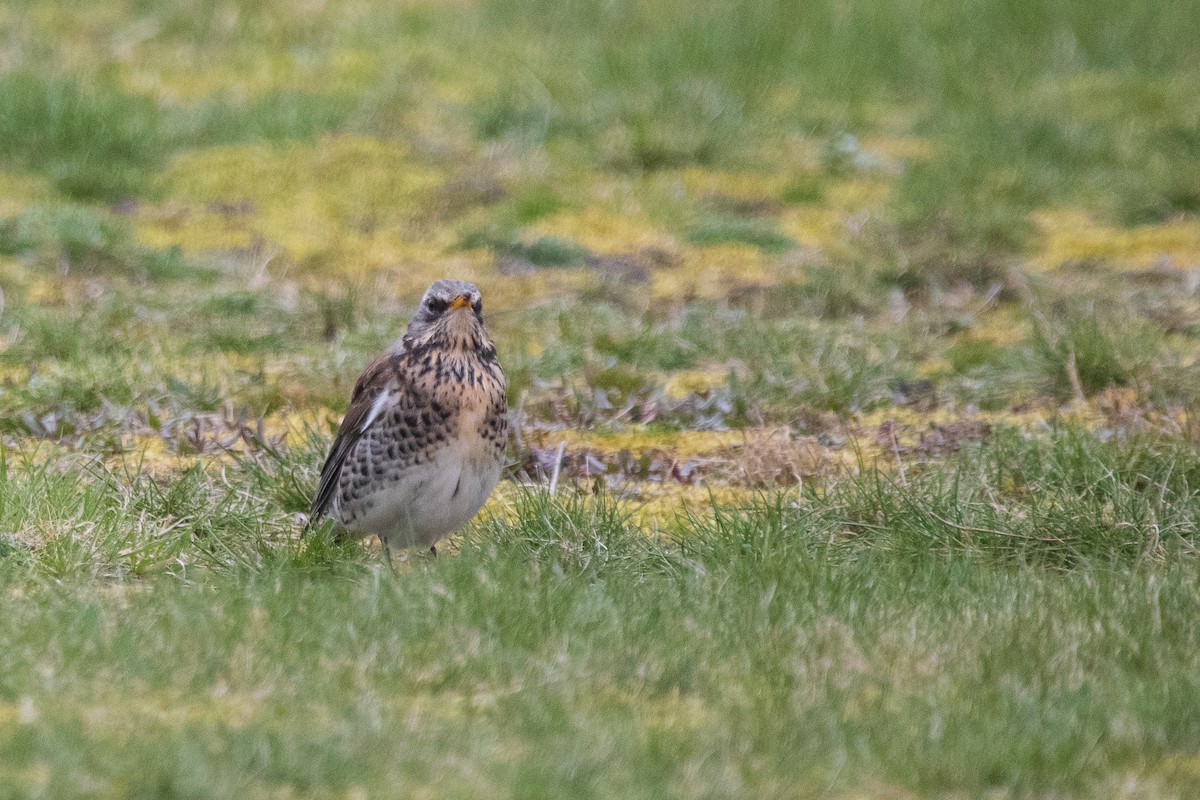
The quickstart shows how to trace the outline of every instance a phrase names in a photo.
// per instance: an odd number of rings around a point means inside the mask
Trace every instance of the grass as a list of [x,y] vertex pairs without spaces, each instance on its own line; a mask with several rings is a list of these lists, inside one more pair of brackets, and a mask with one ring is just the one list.
[[691,243],[702,246],[726,243],[743,243],[771,252],[787,251],[793,247],[795,242],[786,236],[752,220],[717,216],[698,221],[688,233],[688,238]]
[[[925,3],[513,2],[323,4],[132,2],[86,9],[43,0],[0,15],[0,589],[10,600],[0,626],[0,782],[13,796],[568,797],[1187,797],[1198,792],[1197,563],[1200,168],[1196,0]],[[336,545],[323,529],[299,536],[320,464],[361,367],[398,335],[422,289],[439,276],[475,280],[508,377],[513,426],[509,472],[483,515],[431,559],[415,556],[389,571],[373,543]]]
[[13,72],[0,79],[0,119],[4,120],[0,133],[6,141],[5,160],[14,165],[45,172],[62,193],[76,200],[120,199],[143,189],[153,168],[162,157],[160,112],[153,103],[107,87],[89,93],[68,77],[46,80],[30,72]]
[[[1178,559],[1194,546],[1194,529],[1147,520],[1117,534],[1132,547],[1078,530],[1079,560],[1062,572],[1058,546],[1034,539],[968,536],[924,509],[929,484],[907,487],[869,477],[833,496],[796,502],[780,497],[682,520],[669,539],[647,538],[613,500],[519,494],[510,519],[488,519],[449,556],[403,566],[397,574],[319,539],[302,548],[283,514],[246,528],[248,508],[199,471],[186,472],[173,487],[33,471],[6,481],[5,516],[50,522],[61,513],[97,525],[91,546],[9,547],[2,580],[21,600],[5,621],[6,781],[23,792],[128,794],[394,791],[475,796],[623,795],[786,796],[902,786],[917,793],[983,793],[995,788],[1097,795],[1130,781],[1149,791],[1190,792],[1196,778],[1185,762],[1198,737],[1191,653],[1197,640],[1195,572]],[[1158,459],[1160,486],[1142,487],[1133,462],[1161,457],[1153,442],[1096,447],[1068,432],[1058,443],[1032,445],[1015,436],[987,458],[1071,502],[1072,482],[1123,464],[1095,494],[1149,507],[1160,492],[1182,516],[1194,500],[1188,487],[1195,460]],[[880,494],[906,511],[877,518],[883,540],[865,540],[851,516],[862,502],[880,505]],[[1142,538],[1153,524],[1162,526],[1165,559]],[[1010,512],[1055,504],[1029,493]],[[127,532],[138,516],[173,523]],[[143,577],[138,583],[110,582],[126,569]],[[12,507],[34,487],[45,499]],[[47,629],[56,632],[53,650],[43,650]],[[105,744],[115,737],[125,743],[116,755]]]

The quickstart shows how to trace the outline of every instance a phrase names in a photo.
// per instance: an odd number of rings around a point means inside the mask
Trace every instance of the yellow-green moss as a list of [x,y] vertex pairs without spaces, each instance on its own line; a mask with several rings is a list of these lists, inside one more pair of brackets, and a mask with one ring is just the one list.
[[[151,214],[141,228],[149,242],[195,248],[194,236],[204,246],[235,246],[251,235],[280,248],[291,261],[319,260],[323,272],[362,274],[400,263],[422,264],[437,260],[449,242],[449,233],[421,224],[433,190],[444,177],[414,159],[406,145],[355,135],[327,136],[312,144],[244,145],[212,148],[182,155],[172,162],[163,178],[169,197],[163,207],[184,206],[168,216]],[[433,272],[416,269],[412,286],[422,285]],[[232,213],[221,211],[228,207],[239,209]]]
[[1148,269],[1164,262],[1170,266],[1192,268],[1200,266],[1200,222],[1193,219],[1129,228],[1117,228],[1097,223],[1086,213],[1070,210],[1055,210],[1038,213],[1035,218],[1041,233],[1041,246],[1031,261],[1032,265],[1043,270],[1056,268],[1066,264],[1091,263],[1107,264],[1124,269]]

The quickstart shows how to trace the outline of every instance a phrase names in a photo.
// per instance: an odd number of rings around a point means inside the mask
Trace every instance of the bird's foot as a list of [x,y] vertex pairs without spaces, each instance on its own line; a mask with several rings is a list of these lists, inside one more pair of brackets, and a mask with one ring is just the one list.
[[381,542],[388,566],[394,571],[395,569],[395,564],[392,557],[390,546],[386,538],[380,538]]

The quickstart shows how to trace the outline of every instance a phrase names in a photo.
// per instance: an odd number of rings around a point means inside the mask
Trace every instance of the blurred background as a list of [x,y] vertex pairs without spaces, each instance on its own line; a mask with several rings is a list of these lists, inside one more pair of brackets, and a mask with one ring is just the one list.
[[520,417],[514,469],[534,478],[556,453],[570,469],[695,483],[688,460],[741,446],[747,428],[786,445],[741,484],[789,482],[834,457],[850,429],[892,444],[937,426],[946,447],[984,433],[979,419],[1040,420],[1067,404],[1107,425],[1190,405],[1200,388],[1192,376],[1200,329],[1200,5],[1194,0],[1124,3],[1087,0],[914,0],[506,2],[8,2],[0,10],[0,429],[12,444],[40,439],[103,455],[137,452],[148,458],[214,452],[254,435],[273,441],[299,424],[329,434],[366,359],[400,334],[423,287],[440,276],[479,283]]

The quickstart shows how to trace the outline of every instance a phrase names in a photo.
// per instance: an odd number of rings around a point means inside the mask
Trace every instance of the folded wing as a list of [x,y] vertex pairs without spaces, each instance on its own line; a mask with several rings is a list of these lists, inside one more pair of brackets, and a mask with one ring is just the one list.
[[322,470],[317,490],[310,509],[310,520],[315,521],[322,515],[329,515],[344,464],[363,435],[390,406],[394,405],[407,383],[400,354],[389,352],[370,364],[355,385],[350,404]]

